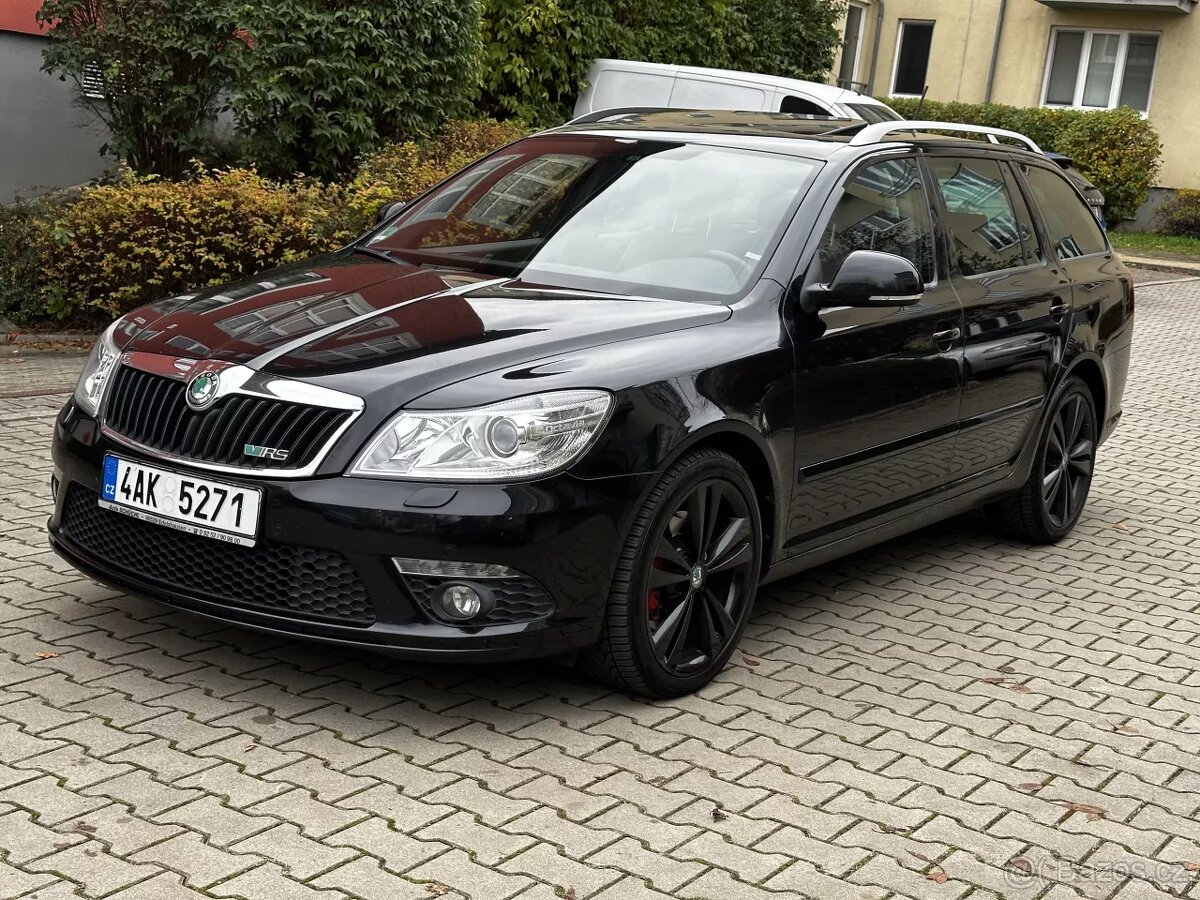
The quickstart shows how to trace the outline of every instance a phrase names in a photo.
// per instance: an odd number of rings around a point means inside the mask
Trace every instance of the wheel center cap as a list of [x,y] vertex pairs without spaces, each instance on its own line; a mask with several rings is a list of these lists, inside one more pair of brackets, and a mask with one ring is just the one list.
[[690,577],[690,583],[693,589],[698,589],[703,586],[707,573],[705,569],[702,565],[697,565],[691,570]]

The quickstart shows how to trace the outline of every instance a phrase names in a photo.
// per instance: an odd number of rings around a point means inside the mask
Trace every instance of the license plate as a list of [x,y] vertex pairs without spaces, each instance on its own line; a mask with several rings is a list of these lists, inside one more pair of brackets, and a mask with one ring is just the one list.
[[99,506],[133,517],[204,537],[246,546],[254,546],[261,506],[261,491],[181,474],[110,455],[105,455]]

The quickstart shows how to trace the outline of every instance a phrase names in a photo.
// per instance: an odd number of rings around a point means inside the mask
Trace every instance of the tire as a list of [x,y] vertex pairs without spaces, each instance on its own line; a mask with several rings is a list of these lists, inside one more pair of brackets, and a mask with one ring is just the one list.
[[1084,510],[1093,475],[1099,428],[1093,397],[1087,385],[1078,377],[1070,376],[1056,396],[1044,421],[1033,466],[1028,479],[1019,492],[994,503],[988,507],[989,516],[998,530],[1009,537],[1035,544],[1051,544],[1060,540],[1072,531]]
[[718,450],[702,449],[686,455],[670,468],[650,492],[633,523],[619,557],[599,641],[580,656],[580,667],[591,677],[630,692],[663,698],[691,693],[709,682],[723,667],[736,646],[750,614],[761,574],[762,532],[760,513],[750,478],[734,459]]

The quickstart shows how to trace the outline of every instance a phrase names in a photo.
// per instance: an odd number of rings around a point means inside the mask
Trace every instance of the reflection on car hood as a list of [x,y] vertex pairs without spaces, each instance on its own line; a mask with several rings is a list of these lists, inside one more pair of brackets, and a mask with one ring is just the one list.
[[[408,382],[408,398],[462,378],[510,364],[642,335],[656,334],[727,319],[731,311],[725,306],[563,290],[459,270],[423,268],[365,256],[339,254],[320,257],[201,293],[173,298],[141,309],[125,318],[118,341],[124,349],[243,364],[276,374],[314,379],[365,396],[381,388],[381,368],[395,370],[382,380]],[[413,393],[415,378],[425,389]]]

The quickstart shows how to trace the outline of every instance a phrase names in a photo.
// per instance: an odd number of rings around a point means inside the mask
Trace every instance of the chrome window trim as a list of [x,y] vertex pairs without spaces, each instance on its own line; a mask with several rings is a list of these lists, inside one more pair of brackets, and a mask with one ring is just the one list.
[[[101,433],[115,442],[157,460],[207,471],[258,478],[300,478],[314,475],[337,443],[363,413],[366,402],[360,397],[320,386],[268,374],[240,365],[219,369],[218,399],[232,394],[345,411],[351,413],[317,452],[312,462],[302,467],[263,468],[215,463],[177,455],[138,442],[118,432],[105,423],[109,394],[100,415]],[[143,372],[123,359],[119,364]],[[181,376],[177,380],[186,385],[186,379]]]

